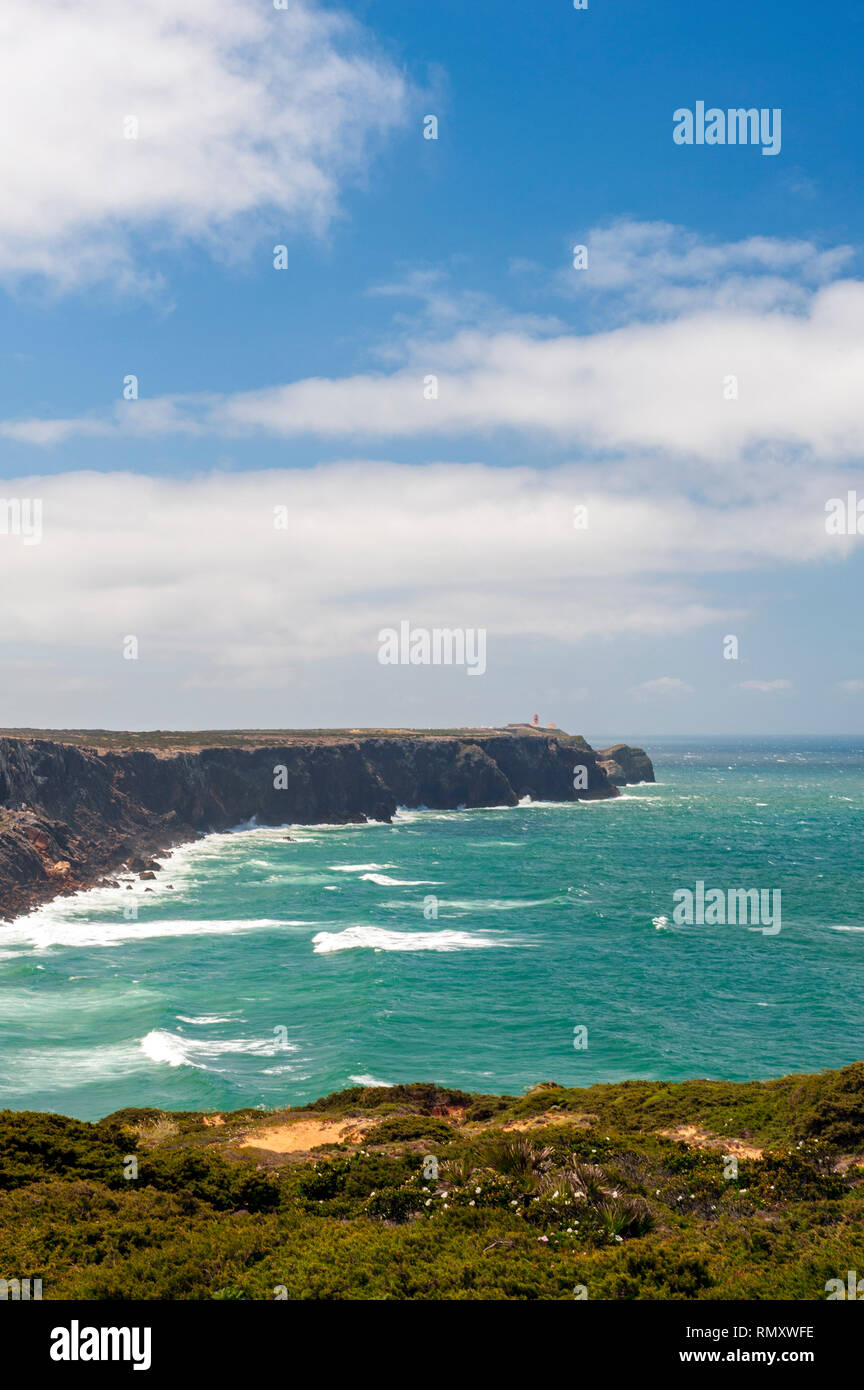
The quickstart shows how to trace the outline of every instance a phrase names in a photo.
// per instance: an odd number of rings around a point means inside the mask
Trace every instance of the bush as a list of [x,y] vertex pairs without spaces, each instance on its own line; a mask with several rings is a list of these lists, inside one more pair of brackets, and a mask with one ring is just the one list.
[[500,1135],[483,1147],[483,1156],[485,1164],[500,1173],[518,1178],[529,1187],[534,1187],[542,1175],[550,1170],[554,1150],[551,1146],[538,1144],[526,1138]]
[[350,1114],[379,1110],[386,1107],[385,1113],[392,1113],[395,1106],[402,1106],[405,1112],[432,1114],[445,1114],[449,1109],[460,1108],[467,1109],[476,1098],[470,1093],[441,1087],[434,1083],[430,1082],[369,1088],[356,1087],[333,1093],[304,1107],[309,1112],[325,1111],[329,1113]]
[[397,1222],[406,1221],[409,1215],[421,1209],[424,1204],[423,1194],[414,1187],[404,1186],[397,1188],[386,1188],[371,1195],[365,1205],[365,1210],[369,1215]]
[[443,1145],[451,1143],[455,1137],[454,1128],[445,1121],[425,1115],[410,1115],[387,1119],[371,1128],[364,1136],[364,1143],[369,1145],[423,1139],[430,1144]]
[[274,1176],[243,1165],[229,1163],[214,1155],[193,1150],[170,1153],[156,1153],[139,1160],[138,1181],[142,1186],[153,1186],[164,1192],[182,1194],[187,1202],[203,1202],[219,1210],[230,1210],[242,1207],[251,1212],[273,1210],[279,1205],[280,1191],[278,1180]]
[[864,1065],[860,1062],[825,1076],[806,1079],[810,1083],[802,1086],[802,1104],[795,1131],[803,1137],[817,1137],[829,1146],[839,1149],[856,1149],[864,1145]]
[[[353,1148],[313,1161],[293,1155],[269,1159],[265,1170],[232,1144],[265,1118],[258,1112],[238,1112],[217,1129],[185,1113],[130,1109],[94,1126],[52,1115],[0,1112],[0,1269],[42,1278],[45,1299],[265,1299],[283,1284],[290,1299],[567,1299],[584,1282],[592,1299],[824,1299],[826,1280],[847,1269],[864,1242],[864,1168],[837,1173],[830,1139],[856,1132],[855,1099],[864,1070],[859,1064],[840,1072],[761,1083],[638,1083],[592,1088],[596,1110],[606,1109],[594,1130],[558,1123],[520,1133],[495,1126],[467,1134],[432,1111],[458,1094],[425,1084],[373,1092],[371,1111],[387,1139],[416,1145],[401,1153]],[[748,1125],[772,1135],[773,1153],[741,1163],[738,1182],[722,1179],[722,1152],[690,1151],[660,1135],[669,1111],[704,1124],[713,1111],[716,1133],[741,1135]],[[438,1161],[438,1180],[425,1177],[419,1143],[433,1152],[449,1140]],[[124,1180],[123,1159],[137,1152],[139,1180]],[[585,1113],[585,1092],[566,1092],[569,1107]],[[547,1108],[554,1089],[531,1094]],[[820,1131],[802,1139],[800,1128]]]
[[98,1126],[60,1116],[33,1112],[0,1111],[0,1189],[8,1190],[53,1176],[81,1179],[97,1179],[109,1186],[123,1185],[123,1157],[134,1144],[124,1143],[119,1135],[101,1130]]

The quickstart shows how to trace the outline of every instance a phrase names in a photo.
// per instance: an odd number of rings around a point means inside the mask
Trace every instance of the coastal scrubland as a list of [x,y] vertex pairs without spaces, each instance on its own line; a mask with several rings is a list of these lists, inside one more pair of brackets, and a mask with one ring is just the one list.
[[0,1278],[41,1278],[44,1299],[380,1299],[822,1300],[828,1281],[864,1268],[864,1062],[836,1071],[751,1083],[634,1081],[575,1090],[544,1082],[520,1097],[473,1094],[430,1083],[340,1091],[302,1108],[212,1113],[122,1110],[93,1123],[33,1112],[0,1112]]

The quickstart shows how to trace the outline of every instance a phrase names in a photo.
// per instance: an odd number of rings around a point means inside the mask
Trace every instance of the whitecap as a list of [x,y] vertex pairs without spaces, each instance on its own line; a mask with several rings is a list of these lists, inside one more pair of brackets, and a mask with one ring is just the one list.
[[173,1067],[189,1064],[203,1070],[199,1064],[188,1061],[183,1039],[162,1030],[153,1030],[142,1039],[140,1045],[141,1050],[152,1062],[165,1063]]
[[271,1057],[290,1051],[297,1051],[297,1045],[292,1043],[283,1044],[277,1039],[194,1040],[160,1029],[150,1031],[141,1041],[140,1048],[151,1061],[176,1067],[184,1065],[203,1070],[208,1069],[207,1063],[228,1054],[240,1054]]
[[330,866],[332,871],[345,872],[356,872],[361,873],[365,871],[378,871],[395,868],[395,865],[387,863],[382,864],[371,862],[373,863],[345,865],[336,865]]
[[20,919],[3,933],[3,943],[40,951],[55,947],[71,948],[110,947],[123,943],[158,938],[227,934],[271,930],[287,927],[308,927],[316,924],[306,921],[263,919],[115,921],[104,920],[82,921],[60,919],[53,922],[48,914],[38,914],[31,918]]
[[213,1024],[227,1023],[234,1021],[232,1016],[205,1015],[198,1017],[192,1017],[181,1015],[176,1015],[178,1021],[197,1026],[203,1026]]
[[400,880],[384,874],[374,873],[364,873],[360,875],[362,880],[370,881],[382,886],[414,886],[435,885],[438,881],[426,880]]
[[449,900],[439,899],[439,907],[448,907],[467,912],[476,911],[509,911],[536,907],[558,901],[553,897],[536,900],[498,899],[481,899]]
[[375,927],[355,926],[338,933],[320,932],[313,937],[313,949],[315,954],[328,954],[354,949],[369,949],[386,952],[415,951],[451,952],[466,949],[488,949],[515,943],[505,943],[486,936],[481,936],[459,931],[445,930],[434,932],[398,932]]

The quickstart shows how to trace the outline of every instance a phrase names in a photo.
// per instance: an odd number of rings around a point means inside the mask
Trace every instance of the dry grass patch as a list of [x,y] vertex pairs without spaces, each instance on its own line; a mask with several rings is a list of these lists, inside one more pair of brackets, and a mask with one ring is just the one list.
[[681,1124],[672,1129],[659,1131],[661,1137],[685,1143],[690,1147],[702,1150],[716,1151],[747,1160],[760,1160],[763,1156],[763,1149],[736,1138],[719,1136],[692,1124]]

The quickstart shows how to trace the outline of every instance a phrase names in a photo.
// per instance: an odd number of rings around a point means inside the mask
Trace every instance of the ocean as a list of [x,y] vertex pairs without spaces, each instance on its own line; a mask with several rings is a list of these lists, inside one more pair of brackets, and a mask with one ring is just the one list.
[[[0,1107],[55,1111],[90,1120],[127,1105],[191,1110],[296,1105],[349,1085],[431,1080],[472,1091],[518,1093],[543,1080],[575,1086],[634,1078],[746,1080],[845,1065],[864,1056],[864,880],[860,871],[864,816],[864,739],[700,739],[646,740],[658,783],[626,788],[616,800],[475,810],[401,810],[393,824],[236,829],[177,849],[154,881],[76,895],[0,929]],[[675,892],[754,889],[782,894],[780,926],[675,920]]]

